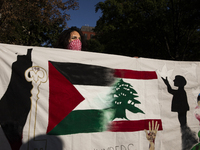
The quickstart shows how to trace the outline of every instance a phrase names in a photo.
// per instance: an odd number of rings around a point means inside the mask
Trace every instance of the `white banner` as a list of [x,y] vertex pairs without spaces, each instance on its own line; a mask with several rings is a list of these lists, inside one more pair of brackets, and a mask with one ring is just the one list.
[[4,44],[0,44],[0,123],[1,127],[0,132],[0,144],[2,149],[9,150],[108,150],[192,150],[198,149],[199,138],[198,136],[200,121],[200,87],[200,62],[171,61],[141,58],[137,58],[80,51],[29,46],[23,46]]

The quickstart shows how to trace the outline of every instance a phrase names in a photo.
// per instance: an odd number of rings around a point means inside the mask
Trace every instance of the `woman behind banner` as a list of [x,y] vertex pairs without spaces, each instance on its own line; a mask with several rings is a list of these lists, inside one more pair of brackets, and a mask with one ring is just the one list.
[[63,31],[59,37],[57,42],[55,43],[54,48],[61,48],[65,49],[76,50],[80,51],[82,50],[86,50],[86,42],[83,34],[80,29],[74,26],[68,29]]

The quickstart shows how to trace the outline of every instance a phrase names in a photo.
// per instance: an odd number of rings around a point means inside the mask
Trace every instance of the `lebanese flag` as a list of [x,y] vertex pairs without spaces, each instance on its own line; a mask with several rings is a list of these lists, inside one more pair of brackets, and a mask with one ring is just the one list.
[[[142,97],[134,89],[134,82],[140,83],[151,84],[157,81],[157,76],[155,71],[139,71],[123,69],[116,69],[93,65],[77,63],[71,63],[49,62],[49,120],[47,130],[47,134],[52,135],[63,135],[81,133],[101,132],[105,131],[116,132],[129,132],[140,131],[145,129],[149,130],[149,122],[153,121],[159,123],[159,130],[162,130],[162,123],[160,117],[146,117],[148,113],[143,109],[139,108],[144,103],[135,99]],[[125,117],[119,117],[121,112],[120,109],[114,109],[114,102],[119,103],[116,97],[113,97],[113,87],[119,83],[122,82],[120,86],[131,86],[127,89],[136,92],[132,94],[128,94],[132,100],[127,101],[126,111],[121,115]],[[126,96],[122,97],[126,99]]]

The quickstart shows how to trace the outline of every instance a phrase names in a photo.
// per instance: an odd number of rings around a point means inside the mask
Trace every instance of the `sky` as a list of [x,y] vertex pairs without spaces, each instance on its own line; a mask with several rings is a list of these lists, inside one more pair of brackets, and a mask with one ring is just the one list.
[[67,21],[67,25],[68,27],[75,26],[79,28],[81,28],[83,26],[89,26],[94,27],[96,26],[96,22],[100,17],[102,15],[101,10],[97,10],[99,11],[96,13],[95,12],[95,5],[99,2],[103,2],[106,0],[78,0],[79,4],[79,9],[77,10],[70,10],[66,13],[70,14],[71,18],[71,20]]

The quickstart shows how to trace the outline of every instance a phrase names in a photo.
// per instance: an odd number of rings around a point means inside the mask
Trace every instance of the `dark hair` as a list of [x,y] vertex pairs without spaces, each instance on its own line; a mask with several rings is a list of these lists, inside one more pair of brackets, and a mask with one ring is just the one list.
[[70,35],[71,32],[76,31],[79,33],[81,38],[82,48],[81,50],[86,50],[86,41],[84,36],[80,29],[74,26],[68,29],[63,31],[60,35],[56,43],[54,44],[54,48],[61,48],[66,49],[69,43]]
[[197,102],[200,101],[200,92],[199,95],[197,97]]

